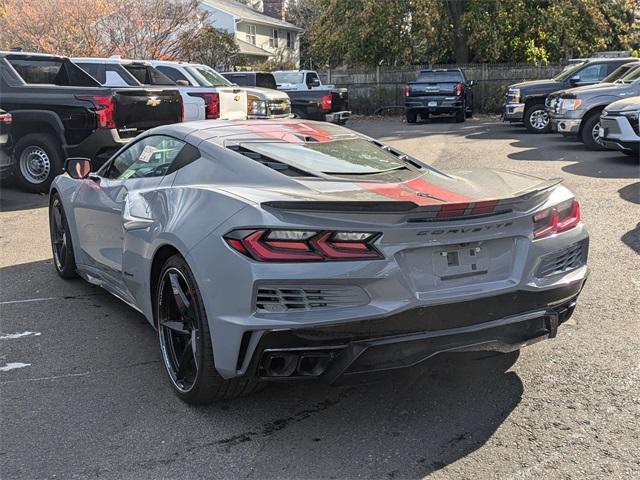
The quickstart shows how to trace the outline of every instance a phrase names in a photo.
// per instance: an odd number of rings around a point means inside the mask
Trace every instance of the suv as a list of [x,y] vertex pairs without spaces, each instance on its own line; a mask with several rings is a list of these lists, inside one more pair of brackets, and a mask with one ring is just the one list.
[[[151,61],[151,65],[158,71],[178,84],[187,93],[203,91],[211,92],[204,98],[207,105],[207,119],[213,119],[217,118],[227,120],[246,119],[248,113],[247,94],[245,90],[233,85],[225,80],[216,72],[208,67],[198,65],[197,68],[181,62],[165,61]],[[202,67],[214,73],[202,73]]]
[[427,118],[432,114],[454,114],[456,122],[463,122],[473,114],[473,93],[471,87],[475,86],[475,81],[467,79],[464,73],[460,68],[454,69],[427,69],[419,71],[416,82],[409,82],[404,88],[406,116],[407,123],[416,123],[418,116]]
[[[603,148],[599,133],[600,127],[600,117],[603,109],[609,104],[623,98],[640,95],[640,61],[624,65],[614,72],[612,76],[620,70],[630,65],[626,70],[622,78],[613,78],[614,82],[607,81],[596,85],[585,87],[579,87],[563,91],[553,99],[548,101],[553,128],[566,136],[575,134],[590,150],[598,150]],[[608,76],[607,80],[611,80]]]
[[523,122],[527,130],[531,133],[547,133],[551,131],[551,122],[545,108],[546,97],[551,93],[561,90],[576,87],[597,84],[619,67],[624,64],[638,59],[631,58],[594,58],[578,64],[572,68],[564,70],[552,79],[523,82],[509,86],[503,108],[503,120],[511,122]]
[[179,92],[175,89],[149,88],[108,88],[103,86],[68,58],[54,55],[14,52],[0,52],[0,107],[13,115],[12,130],[13,156],[15,162],[14,173],[19,184],[29,191],[45,192],[56,175],[62,172],[64,159],[68,157],[89,157],[98,165],[139,133],[152,127],[178,122],[182,120],[182,103]]
[[600,118],[601,126],[599,133],[602,144],[607,148],[619,150],[628,155],[633,156],[637,159],[640,158],[640,96],[636,96],[614,102],[605,107]]

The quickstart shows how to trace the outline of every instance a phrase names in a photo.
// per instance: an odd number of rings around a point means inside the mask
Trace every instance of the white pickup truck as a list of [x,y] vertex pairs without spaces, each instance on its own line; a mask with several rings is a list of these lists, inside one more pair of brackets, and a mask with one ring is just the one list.
[[155,68],[152,62],[141,60],[127,60],[115,56],[108,58],[75,58],[71,60],[105,86],[115,87],[160,86],[170,86],[180,92],[184,108],[183,121],[211,119],[223,119],[227,120],[247,118],[247,94],[243,89],[236,87],[204,87],[194,86],[181,82],[176,82]]

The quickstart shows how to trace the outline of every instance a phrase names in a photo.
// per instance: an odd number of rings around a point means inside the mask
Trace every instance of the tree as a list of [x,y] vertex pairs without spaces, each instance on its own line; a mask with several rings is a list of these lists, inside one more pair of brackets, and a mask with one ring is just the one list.
[[107,54],[110,47],[102,42],[101,31],[95,27],[96,22],[110,11],[110,2],[106,0],[61,0],[48,2],[40,0],[4,0],[0,5],[0,49],[7,50],[16,47],[29,51],[70,55],[97,56]]
[[177,50],[177,56],[180,60],[204,64],[227,71],[234,64],[239,51],[237,44],[235,43],[233,35],[221,29],[217,29],[210,25],[207,25],[200,28],[195,35],[190,34],[183,34],[179,39]]
[[311,53],[309,30],[314,23],[319,13],[319,6],[321,2],[317,0],[291,0],[288,5],[286,11],[286,20],[291,23],[305,30],[299,37],[300,49],[301,66],[305,65],[310,68],[315,68],[314,64],[314,60]]

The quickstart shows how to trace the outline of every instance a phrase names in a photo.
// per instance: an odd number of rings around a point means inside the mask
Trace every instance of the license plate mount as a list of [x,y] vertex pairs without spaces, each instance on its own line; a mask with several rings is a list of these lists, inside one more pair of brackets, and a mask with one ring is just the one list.
[[484,254],[482,246],[478,244],[471,244],[467,245],[446,247],[434,253],[434,273],[439,277],[441,281],[456,280],[476,276],[483,275],[488,273],[488,262]]

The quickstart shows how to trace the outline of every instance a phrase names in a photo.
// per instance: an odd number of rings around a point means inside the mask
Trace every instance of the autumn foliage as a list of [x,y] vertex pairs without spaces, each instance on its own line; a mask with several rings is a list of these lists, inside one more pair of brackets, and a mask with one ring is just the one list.
[[[189,56],[191,46],[201,41],[204,35],[210,42],[215,40],[210,31],[211,27],[205,25],[206,13],[200,8],[198,0],[0,0],[0,50],[6,50],[16,47],[29,51],[59,54],[70,56],[101,56],[120,55],[126,58],[149,59],[182,59],[185,55]],[[229,35],[219,31],[219,36]],[[227,44],[229,38],[222,38]]]

